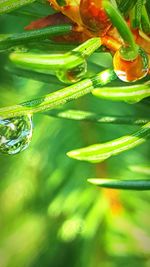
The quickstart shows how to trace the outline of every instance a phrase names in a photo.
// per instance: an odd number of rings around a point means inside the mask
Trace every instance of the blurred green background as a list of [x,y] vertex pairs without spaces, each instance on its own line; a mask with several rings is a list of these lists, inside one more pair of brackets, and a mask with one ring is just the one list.
[[[132,179],[137,178],[147,178],[144,169],[131,171],[130,166],[149,166],[150,158],[150,142],[108,160],[103,163],[94,165],[69,159],[66,155],[67,151],[98,142],[107,141],[133,131],[138,128],[134,126],[105,125],[86,122],[79,122],[53,118],[39,113],[33,117],[34,131],[31,144],[27,150],[15,156],[0,155],[0,235],[1,239],[0,256],[0,267],[61,267],[65,266],[76,267],[146,267],[150,266],[150,221],[149,208],[150,192],[139,192],[107,190],[99,189],[87,183],[87,178],[94,177],[106,177]],[[15,76],[5,70],[7,63],[7,54],[0,54],[1,69],[0,74],[0,106],[5,106],[23,101],[55,90],[64,87],[57,84],[51,84]],[[148,113],[149,106],[143,102],[133,105],[102,100],[98,100],[90,95],[65,105],[65,108],[85,110],[111,115],[135,115],[143,116]],[[10,33],[22,31],[24,26],[34,19],[50,12],[49,8],[41,9],[39,5],[33,4],[30,9],[25,8],[8,15],[0,16],[0,27],[1,33]],[[104,57],[104,62],[108,68],[111,64],[111,58],[107,63]],[[99,67],[95,65],[94,70]],[[39,10],[43,13],[39,15]]]

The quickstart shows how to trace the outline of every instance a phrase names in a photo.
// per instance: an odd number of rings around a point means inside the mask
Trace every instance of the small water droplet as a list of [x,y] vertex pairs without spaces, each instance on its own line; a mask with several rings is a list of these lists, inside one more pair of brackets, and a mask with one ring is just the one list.
[[62,82],[67,84],[71,84],[75,83],[79,81],[83,78],[84,78],[87,72],[87,63],[85,59],[83,59],[81,63],[76,66],[72,68],[64,69],[66,68],[62,69],[61,69],[57,71],[56,70],[56,75],[58,79]]
[[149,68],[149,63],[147,54],[140,48],[139,50],[139,54],[135,60],[129,61],[122,59],[120,55],[120,51],[117,51],[114,56],[113,61],[114,66],[114,70],[119,79],[125,82],[134,82],[139,80],[143,78],[148,74]]
[[7,154],[12,155],[16,154],[26,149],[30,143],[32,136],[33,127],[32,126],[32,119],[30,115],[26,115],[28,116],[14,117],[15,118],[0,119],[0,152],[3,153]]

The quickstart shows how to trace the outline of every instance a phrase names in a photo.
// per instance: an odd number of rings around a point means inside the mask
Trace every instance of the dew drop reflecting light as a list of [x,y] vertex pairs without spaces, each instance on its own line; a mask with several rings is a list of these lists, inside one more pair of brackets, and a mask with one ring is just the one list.
[[122,59],[120,55],[120,51],[117,51],[114,56],[113,60],[114,70],[119,79],[125,82],[134,82],[139,80],[143,78],[148,74],[149,68],[149,63],[147,54],[140,48],[138,57],[134,60],[133,61],[129,61]]
[[57,71],[56,70],[56,75],[58,79],[62,82],[66,84],[71,84],[75,83],[79,81],[83,78],[84,78],[87,72],[87,63],[85,59],[83,59],[81,63],[76,66],[72,68],[68,68],[66,69],[64,68]]
[[106,83],[110,81],[110,73],[105,71],[105,73],[104,71],[101,75],[101,79],[103,83]]
[[32,119],[30,115],[26,115],[28,116],[23,116],[19,117],[11,118],[4,119],[0,118],[0,153],[2,153],[12,155],[16,154],[26,149],[29,145],[31,141],[33,129],[32,124]]

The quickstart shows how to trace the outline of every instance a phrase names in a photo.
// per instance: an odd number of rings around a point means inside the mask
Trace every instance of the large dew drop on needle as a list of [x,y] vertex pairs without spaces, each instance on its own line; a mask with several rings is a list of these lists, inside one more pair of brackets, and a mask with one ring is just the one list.
[[30,115],[26,115],[26,116],[17,117],[13,118],[1,119],[0,117],[0,153],[2,153],[12,155],[16,154],[24,150],[29,146],[32,136],[33,129],[32,124],[32,119]]

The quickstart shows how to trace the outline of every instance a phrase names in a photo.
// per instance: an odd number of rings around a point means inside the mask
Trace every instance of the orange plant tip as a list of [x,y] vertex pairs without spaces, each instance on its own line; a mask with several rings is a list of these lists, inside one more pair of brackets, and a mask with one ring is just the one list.
[[114,70],[119,79],[125,82],[134,82],[143,78],[148,74],[149,70],[149,64],[148,57],[145,52],[141,49],[138,51],[140,51],[136,59],[131,61],[129,61],[122,59],[119,51],[116,52],[113,58],[113,60]]
[[85,27],[91,31],[91,32],[101,35],[99,36],[104,36],[109,29],[111,25],[111,22],[108,17],[103,7],[102,6],[102,0],[82,0],[80,1],[80,5],[79,7],[81,19]]

